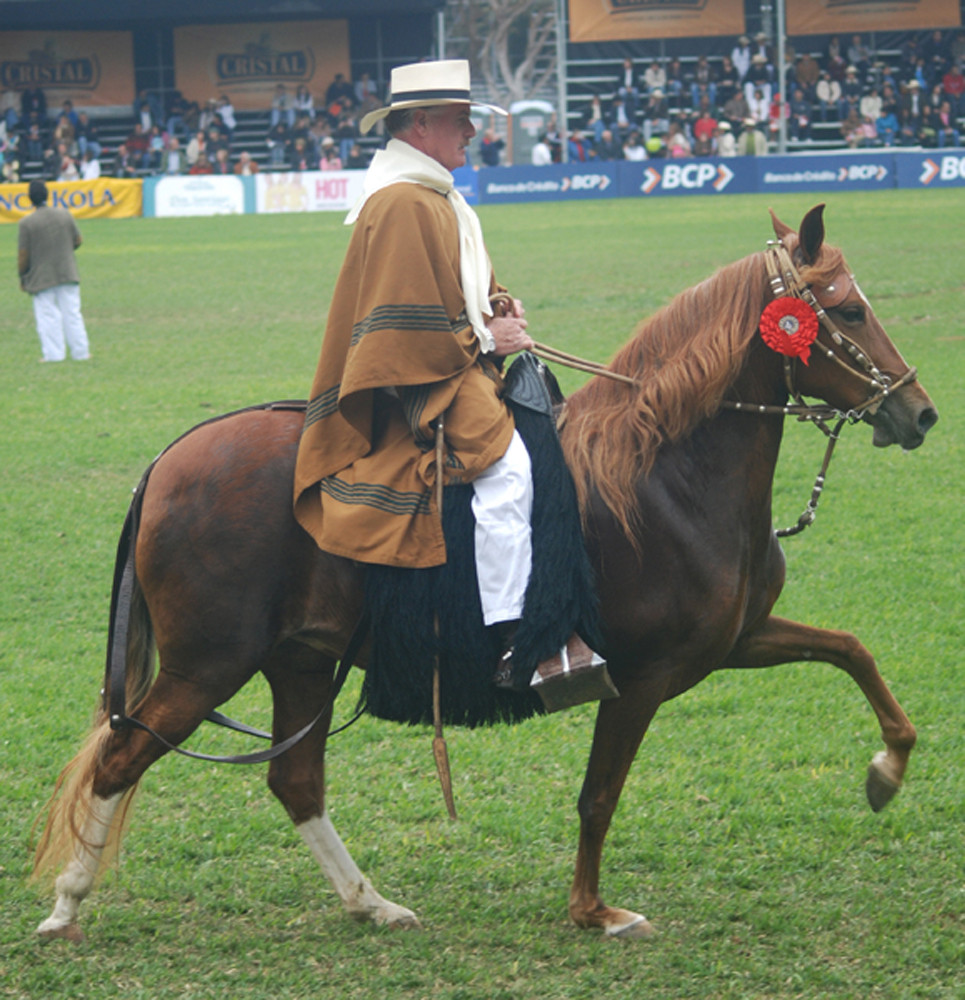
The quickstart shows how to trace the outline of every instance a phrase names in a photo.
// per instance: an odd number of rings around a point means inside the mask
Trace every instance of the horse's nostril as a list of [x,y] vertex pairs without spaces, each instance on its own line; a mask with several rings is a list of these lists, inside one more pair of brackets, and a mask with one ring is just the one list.
[[919,415],[918,424],[920,431],[924,434],[928,432],[938,421],[938,412],[932,407],[925,407]]

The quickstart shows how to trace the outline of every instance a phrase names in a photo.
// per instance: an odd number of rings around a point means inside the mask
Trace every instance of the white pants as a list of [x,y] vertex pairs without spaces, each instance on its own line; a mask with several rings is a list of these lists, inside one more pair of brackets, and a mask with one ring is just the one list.
[[87,360],[90,356],[88,338],[80,307],[80,293],[78,284],[61,284],[32,295],[36,323],[44,361],[65,361],[67,347],[74,360]]
[[476,520],[475,539],[477,577],[485,625],[518,619],[522,616],[525,591],[529,578],[532,558],[530,525],[533,497],[532,475],[529,455],[519,433],[515,432],[504,456],[473,481],[474,493],[472,508]]

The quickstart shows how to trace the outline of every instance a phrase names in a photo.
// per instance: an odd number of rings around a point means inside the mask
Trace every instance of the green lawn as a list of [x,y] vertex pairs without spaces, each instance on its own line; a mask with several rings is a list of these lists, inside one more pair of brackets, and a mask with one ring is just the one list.
[[[352,924],[264,783],[264,770],[164,758],[145,777],[120,866],[84,904],[85,944],[39,943],[33,930],[50,910],[50,892],[28,884],[30,825],[87,729],[101,681],[114,550],[132,487],[155,454],[182,431],[213,414],[263,400],[304,397],[313,372],[328,301],[349,234],[335,215],[82,222],[82,292],[94,359],[86,364],[41,365],[29,301],[15,289],[16,226],[0,226],[0,272],[8,275],[0,340],[0,900],[0,998],[438,998],[803,998],[909,1000],[961,997],[965,975],[965,904],[962,692],[963,410],[963,191],[947,190],[829,196],[826,222],[888,330],[940,408],[941,421],[918,452],[872,449],[870,428],[852,427],[839,445],[815,527],[785,544],[790,576],[777,611],[812,624],[851,629],[868,645],[920,734],[904,789],[884,813],[873,815],[863,799],[864,768],[880,745],[874,717],[848,677],[823,665],[714,676],[658,713],[631,774],[603,855],[603,893],[608,902],[645,912],[660,932],[651,942],[614,942],[570,926],[565,912],[577,833],[575,806],[593,723],[589,706],[508,729],[448,732],[460,821],[448,822],[435,779],[429,732],[366,719],[333,741],[329,756],[330,813],[354,857],[382,894],[417,911],[426,931],[397,933]],[[536,339],[604,361],[644,315],[725,263],[761,248],[770,234],[767,205],[795,226],[812,202],[803,196],[736,196],[489,207],[479,211],[498,275],[524,302]],[[775,520],[792,524],[808,497],[825,440],[809,427],[789,426],[778,474]],[[268,689],[256,680],[227,709],[254,724],[268,724]],[[191,744],[214,754],[252,749],[246,739],[207,726]],[[574,389],[584,376],[559,369],[564,389]]]

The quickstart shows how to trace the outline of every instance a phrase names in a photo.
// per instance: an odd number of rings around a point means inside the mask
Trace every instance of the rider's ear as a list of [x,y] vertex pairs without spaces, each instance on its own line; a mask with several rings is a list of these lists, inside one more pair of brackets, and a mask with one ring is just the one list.
[[824,241],[825,232],[823,222],[824,204],[819,204],[809,211],[802,221],[799,236],[799,247],[805,263],[810,265],[814,263],[817,259]]

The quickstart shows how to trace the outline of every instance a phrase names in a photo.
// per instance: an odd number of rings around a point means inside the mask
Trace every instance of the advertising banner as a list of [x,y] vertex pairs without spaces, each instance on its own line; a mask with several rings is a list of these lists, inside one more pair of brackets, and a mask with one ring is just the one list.
[[268,110],[278,85],[284,84],[292,97],[298,86],[305,85],[319,105],[337,72],[351,80],[349,53],[348,22],[343,19],[294,22],[181,26],[174,30],[176,85],[186,98],[202,104],[209,99],[227,95],[238,110]]
[[896,186],[894,158],[893,153],[869,154],[840,154],[833,157],[772,156],[755,158],[758,175],[757,190],[762,193],[771,192],[877,190],[890,189]]
[[828,33],[921,30],[958,26],[961,22],[959,0],[795,0],[786,7],[787,35],[823,34]]
[[326,171],[271,173],[259,173],[256,178],[256,211],[260,213],[335,211],[347,212],[361,195],[365,172],[361,170],[345,171]]
[[135,100],[132,37],[130,32],[50,31],[0,31],[0,91],[11,91],[18,95],[35,88],[42,90],[47,102],[48,114],[52,115],[69,98],[77,108],[103,106],[129,106]]
[[[91,181],[51,182],[47,184],[49,194],[48,205],[66,208],[78,219],[139,217],[142,213],[142,180],[136,179],[102,178]],[[28,183],[0,185],[0,222],[15,222],[34,210],[28,196]]]
[[896,162],[898,186],[902,188],[920,188],[965,187],[965,149],[957,148],[923,152],[899,154],[895,158]]
[[164,177],[158,180],[153,192],[154,208],[153,214],[160,217],[207,216],[237,214],[243,214],[245,210],[244,186],[239,176],[190,175],[186,176]]
[[740,35],[745,31],[744,0],[569,0],[569,41],[574,42],[588,42],[643,39]]
[[594,164],[562,164],[539,167],[483,168],[478,173],[479,201],[485,204],[542,201],[564,201],[616,197],[619,193],[618,164],[610,162]]
[[754,157],[739,157],[724,159],[655,159],[637,163],[621,163],[619,195],[625,197],[706,194],[714,195],[752,192],[756,190],[757,176]]

